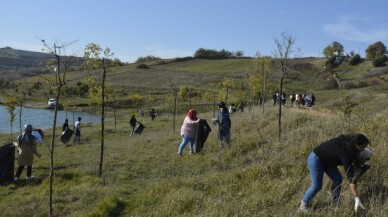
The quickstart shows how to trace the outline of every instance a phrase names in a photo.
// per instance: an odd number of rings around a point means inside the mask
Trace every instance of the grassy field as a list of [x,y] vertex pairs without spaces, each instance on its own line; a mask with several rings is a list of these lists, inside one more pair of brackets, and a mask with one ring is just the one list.
[[[55,148],[54,202],[54,216],[240,216],[356,216],[353,210],[353,200],[349,192],[347,181],[344,180],[340,203],[337,207],[330,203],[330,180],[325,176],[323,188],[312,201],[310,213],[306,215],[296,213],[296,209],[310,182],[307,166],[307,156],[314,147],[325,140],[344,133],[355,132],[365,133],[371,140],[371,148],[376,154],[369,164],[373,166],[362,178],[359,184],[360,196],[369,216],[388,217],[387,145],[388,127],[388,97],[387,86],[383,85],[347,90],[343,92],[352,103],[350,118],[345,119],[341,108],[344,104],[339,90],[323,90],[312,84],[307,84],[303,89],[310,89],[317,97],[317,106],[311,109],[283,107],[282,128],[282,139],[278,141],[277,108],[267,103],[264,112],[257,106],[232,115],[232,142],[229,148],[220,149],[217,144],[216,127],[212,126],[212,131],[203,151],[197,154],[189,155],[187,146],[182,156],[176,154],[180,140],[179,132],[184,115],[182,110],[176,122],[176,133],[172,132],[172,115],[166,112],[162,113],[152,122],[148,117],[138,118],[146,127],[143,134],[129,138],[129,118],[134,108],[126,108],[117,111],[118,119],[116,132],[112,121],[106,122],[106,133],[103,178],[98,178],[98,168],[100,152],[99,125],[83,125],[82,145],[63,144],[56,137]],[[43,157],[35,159],[33,173],[38,180],[0,185],[0,208],[2,216],[47,216],[49,196],[49,153],[48,149],[51,131],[47,130],[44,144],[37,146]],[[165,79],[176,77],[177,81],[187,79],[186,75],[204,77],[203,68],[220,68],[216,76],[243,73],[243,68],[228,66],[228,61],[218,66],[206,60],[206,67],[185,65],[184,63],[175,63],[169,66],[163,65],[152,66],[151,70],[128,69],[122,68],[109,80],[126,91],[126,87],[149,90],[154,88],[162,96],[167,85]],[[210,109],[203,109],[197,102],[192,104],[199,112],[199,117],[210,121],[213,115]],[[286,87],[291,90],[301,89],[296,81],[289,81]],[[79,74],[70,74],[69,78],[72,85],[83,76]],[[210,72],[209,83],[217,81],[218,77],[212,77]],[[8,140],[8,135],[0,135],[0,141]],[[155,75],[141,81],[147,73]],[[124,83],[125,77],[132,84]],[[110,109],[107,117],[113,117]],[[181,102],[188,108],[188,102]],[[164,75],[153,78],[159,73]],[[161,88],[156,88],[159,82]]]

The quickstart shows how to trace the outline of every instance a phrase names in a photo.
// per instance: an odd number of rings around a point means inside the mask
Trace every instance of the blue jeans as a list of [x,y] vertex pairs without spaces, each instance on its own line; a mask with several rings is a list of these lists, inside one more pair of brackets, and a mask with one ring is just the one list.
[[333,167],[325,169],[324,168],[318,156],[316,156],[314,152],[311,152],[308,158],[308,167],[310,172],[311,180],[311,186],[305,193],[302,202],[307,206],[309,201],[322,189],[323,176],[325,172],[330,178],[332,182],[331,190],[333,202],[337,202],[341,191],[342,177],[337,167]]
[[190,142],[190,154],[193,153],[193,146],[195,142],[195,138],[193,138],[187,137],[183,135],[182,137],[182,141],[180,145],[178,150],[178,154],[182,154],[182,152],[186,145]]

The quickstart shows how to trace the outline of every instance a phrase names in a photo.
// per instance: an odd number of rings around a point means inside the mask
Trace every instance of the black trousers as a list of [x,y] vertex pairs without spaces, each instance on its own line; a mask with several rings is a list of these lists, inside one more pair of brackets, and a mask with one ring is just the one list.
[[[19,166],[15,175],[15,177],[18,177],[19,178],[24,168],[24,166]],[[28,165],[30,166],[27,166],[27,177],[30,177],[32,173],[32,165]]]

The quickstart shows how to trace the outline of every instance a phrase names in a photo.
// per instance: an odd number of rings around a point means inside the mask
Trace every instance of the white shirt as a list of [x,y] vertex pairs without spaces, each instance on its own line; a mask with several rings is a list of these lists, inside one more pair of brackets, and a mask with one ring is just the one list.
[[74,125],[76,129],[80,130],[80,121],[76,121]]

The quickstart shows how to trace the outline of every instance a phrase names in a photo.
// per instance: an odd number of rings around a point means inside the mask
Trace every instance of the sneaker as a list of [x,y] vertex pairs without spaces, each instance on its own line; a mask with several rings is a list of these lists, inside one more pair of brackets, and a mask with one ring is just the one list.
[[307,213],[308,211],[306,206],[302,205],[300,205],[297,210],[297,212]]
[[36,178],[34,176],[30,176],[25,178],[27,179],[25,180],[32,180]]
[[14,180],[14,182],[19,181],[19,177],[15,177]]

